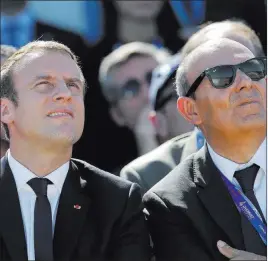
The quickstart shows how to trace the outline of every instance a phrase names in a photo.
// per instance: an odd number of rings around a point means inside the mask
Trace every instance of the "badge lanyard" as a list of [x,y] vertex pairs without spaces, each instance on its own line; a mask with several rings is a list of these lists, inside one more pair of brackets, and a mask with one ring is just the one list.
[[261,216],[256,208],[251,202],[243,193],[240,189],[239,189],[233,184],[222,174],[221,173],[222,178],[228,189],[233,199],[236,206],[240,213],[241,213],[247,218],[258,233],[265,245],[267,245],[267,228],[262,219]]

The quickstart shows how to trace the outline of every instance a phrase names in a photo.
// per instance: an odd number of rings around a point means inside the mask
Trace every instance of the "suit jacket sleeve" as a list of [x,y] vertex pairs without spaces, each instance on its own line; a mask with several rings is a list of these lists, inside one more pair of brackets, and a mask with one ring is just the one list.
[[143,180],[141,175],[132,167],[127,165],[127,166],[122,169],[120,173],[120,177],[121,177],[134,183],[136,183],[141,187],[141,191],[142,195],[148,190],[146,189],[145,191],[146,186]]
[[194,227],[191,220],[182,212],[177,214],[177,208],[175,213],[172,212],[172,207],[168,207],[166,203],[156,194],[150,191],[144,195],[143,201],[149,229],[154,245],[154,254],[156,258],[156,261],[197,261],[195,260],[204,261],[214,261],[205,248],[202,241]]
[[150,260],[151,252],[149,241],[149,234],[145,223],[145,219],[144,215],[142,211],[141,200],[140,188],[136,184],[132,184],[129,193],[129,197],[124,210],[121,216],[119,230],[117,234],[118,236],[116,243],[115,249],[117,249],[114,256],[114,261],[146,261]]

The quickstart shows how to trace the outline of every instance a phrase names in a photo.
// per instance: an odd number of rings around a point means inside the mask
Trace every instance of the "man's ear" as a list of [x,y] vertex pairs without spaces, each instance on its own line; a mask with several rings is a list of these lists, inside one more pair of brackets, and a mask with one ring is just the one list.
[[197,126],[201,124],[201,120],[200,116],[198,112],[196,101],[194,99],[186,97],[179,97],[177,101],[177,108],[180,113],[186,120],[192,124]]
[[122,127],[126,125],[125,122],[125,121],[123,117],[118,108],[115,107],[111,107],[109,110],[109,112],[113,120],[118,126]]
[[1,98],[0,100],[1,118],[1,122],[2,122],[6,124],[10,124],[9,123],[13,122],[14,118],[14,105],[10,100],[5,98]]

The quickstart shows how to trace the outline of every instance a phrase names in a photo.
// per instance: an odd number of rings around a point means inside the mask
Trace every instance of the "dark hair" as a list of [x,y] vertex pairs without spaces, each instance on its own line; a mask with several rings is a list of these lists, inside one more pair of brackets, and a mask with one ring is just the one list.
[[1,123],[0,128],[1,128],[0,131],[1,129],[0,134],[0,145],[2,149],[3,147],[7,149],[9,148],[9,141],[8,136],[4,125],[1,121],[0,125]]

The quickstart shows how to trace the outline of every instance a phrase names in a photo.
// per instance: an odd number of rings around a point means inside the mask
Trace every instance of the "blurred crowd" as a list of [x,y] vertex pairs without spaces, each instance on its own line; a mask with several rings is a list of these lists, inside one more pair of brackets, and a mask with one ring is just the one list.
[[[118,175],[124,166],[138,157],[156,148],[163,143],[179,135],[190,136],[189,132],[194,133],[198,136],[197,147],[201,147],[203,142],[202,135],[177,112],[176,105],[177,96],[175,91],[174,82],[175,71],[183,58],[181,54],[189,52],[198,45],[191,36],[201,29],[204,35],[203,39],[220,37],[224,35],[235,38],[243,37],[247,32],[243,25],[248,25],[258,36],[262,46],[266,46],[267,35],[266,18],[266,0],[236,0],[172,1],[28,1],[14,1],[2,0],[1,5],[1,45],[9,45],[18,48],[35,39],[44,40],[55,40],[67,45],[79,58],[88,87],[85,99],[86,113],[85,128],[81,139],[74,147],[73,157],[84,160],[98,167]],[[1,126],[1,150],[8,148],[8,140],[3,126]],[[12,48],[1,47],[1,61],[12,53]],[[184,45],[190,37],[193,43],[188,45],[189,50],[185,50]],[[223,24],[214,23],[226,20]]]

